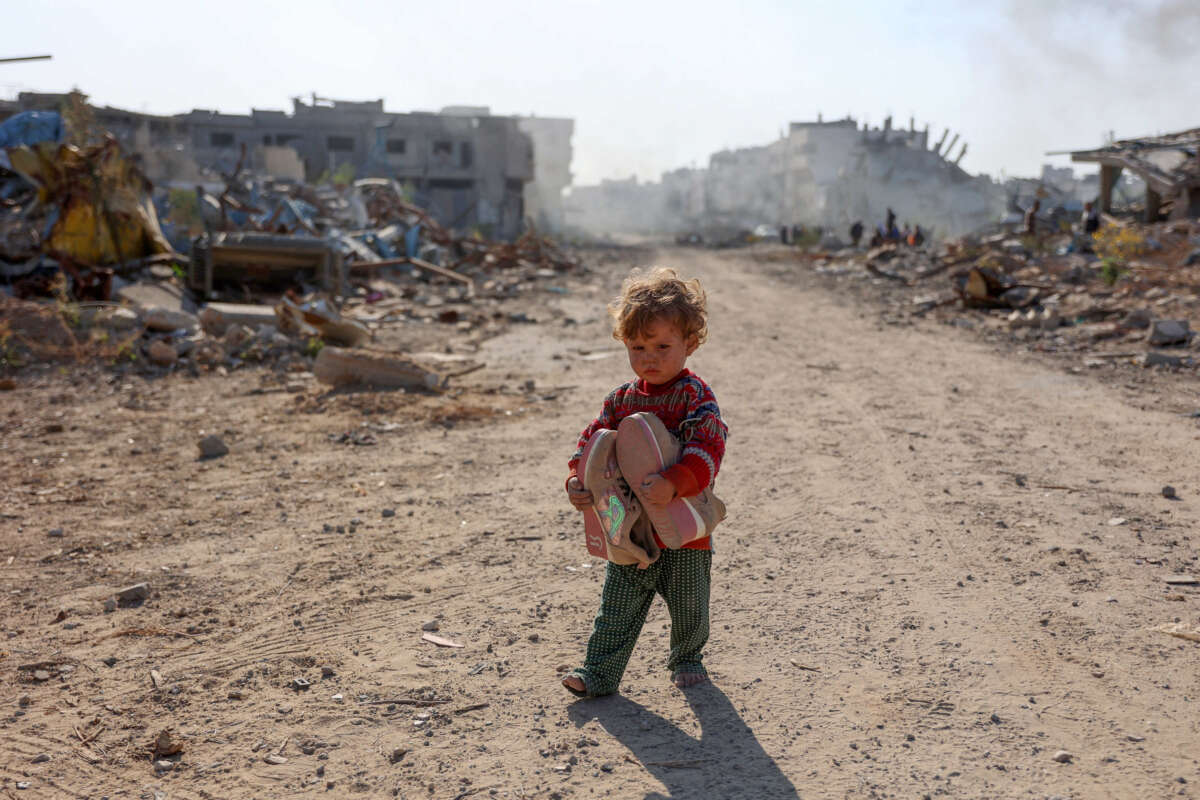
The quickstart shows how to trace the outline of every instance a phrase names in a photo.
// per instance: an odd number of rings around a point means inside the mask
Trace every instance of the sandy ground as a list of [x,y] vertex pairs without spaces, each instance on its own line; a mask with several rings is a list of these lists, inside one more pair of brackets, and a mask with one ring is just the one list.
[[[629,369],[607,330],[602,307],[627,264],[616,262],[535,310],[537,321],[485,342],[478,356],[489,365],[448,397],[284,390],[299,377],[255,368],[221,376],[150,378],[64,370],[22,378],[0,405],[0,792],[10,798],[256,798],[293,796],[437,798],[1200,797],[1200,644],[1155,630],[1169,622],[1200,631],[1200,587],[1165,583],[1175,573],[1196,574],[1200,478],[1195,383],[1077,375],[933,323],[887,325],[876,311],[825,291],[809,275],[755,262],[747,253],[667,250],[656,257],[702,278],[711,293],[711,339],[689,363],[714,386],[732,435],[717,489],[731,510],[715,541],[711,685],[681,693],[668,683],[666,608],[656,603],[618,696],[579,702],[560,689],[558,674],[581,659],[604,572],[586,553],[579,521],[561,487],[574,437]],[[104,612],[104,599],[139,580],[152,586],[144,605]],[[155,772],[150,746],[165,728],[182,747],[168,772]],[[231,446],[226,457],[200,462],[195,442],[215,431]],[[455,648],[422,640],[433,625]]]

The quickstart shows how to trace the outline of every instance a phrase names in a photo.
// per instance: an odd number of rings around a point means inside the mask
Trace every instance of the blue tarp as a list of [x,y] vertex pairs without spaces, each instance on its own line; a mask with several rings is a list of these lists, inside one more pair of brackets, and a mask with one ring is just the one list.
[[27,111],[19,113],[0,123],[0,150],[23,145],[32,145],[47,141],[58,142],[64,138],[64,127],[61,115],[57,112],[35,111]]
[[419,224],[415,224],[405,233],[406,257],[413,258],[418,255],[418,250],[420,242],[419,236],[421,227]]

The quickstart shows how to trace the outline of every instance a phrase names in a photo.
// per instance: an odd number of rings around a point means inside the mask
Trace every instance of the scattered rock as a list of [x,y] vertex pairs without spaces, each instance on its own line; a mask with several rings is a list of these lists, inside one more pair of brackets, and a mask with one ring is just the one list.
[[1121,326],[1125,328],[1136,329],[1144,329],[1150,326],[1151,322],[1151,315],[1149,311],[1145,309],[1134,309],[1129,311],[1121,321]]
[[61,528],[55,528],[48,531],[47,536],[51,538],[62,538],[64,535],[64,530]]
[[105,599],[103,606],[103,611],[106,613],[114,612],[118,606],[116,598],[110,597]]
[[33,677],[35,681],[40,682],[44,682],[50,680],[51,674],[46,670],[35,670],[33,673]]
[[1177,499],[1177,490],[1171,485],[1164,485],[1161,490],[1161,493],[1164,498],[1171,499]]
[[388,518],[395,517],[396,513],[395,509],[391,508],[387,508],[382,510],[382,518]]
[[150,308],[145,310],[145,325],[151,330],[163,332],[171,332],[179,330],[194,331],[199,327],[199,319],[191,313],[162,308]]
[[115,656],[110,656],[102,659],[102,663],[111,668],[119,661]]
[[167,772],[172,770],[175,765],[172,761],[164,759],[154,760],[154,767],[157,772]]
[[1070,763],[1074,757],[1070,752],[1064,750],[1060,750],[1053,753],[1052,760],[1059,763]]
[[211,459],[224,456],[229,453],[229,449],[220,437],[214,434],[206,437],[198,442],[198,446],[201,460]]
[[43,763],[51,761],[51,756],[46,753],[40,753],[34,757],[31,761],[31,763]]
[[1151,324],[1148,339],[1149,344],[1156,346],[1161,346],[1179,344],[1186,344],[1190,338],[1191,334],[1188,320],[1154,320]]
[[389,763],[394,764],[399,763],[407,753],[409,749],[401,747],[393,750],[389,757]]
[[437,620],[431,620],[422,624],[421,628],[423,631],[434,632],[439,630],[439,624]]
[[1141,359],[1141,365],[1145,368],[1160,366],[1174,369],[1182,367],[1186,359],[1182,357],[1152,351],[1143,355]]
[[176,362],[178,355],[174,347],[165,341],[161,340],[156,340],[151,342],[147,349],[147,357],[150,362],[158,366],[164,367],[168,367],[172,365]]
[[168,756],[175,755],[182,752],[184,748],[182,743],[174,734],[170,729],[164,729],[158,733],[150,748],[152,752],[152,758],[158,759]]
[[335,670],[329,666],[321,666],[321,674],[322,678],[330,678],[335,676],[336,674]]
[[145,582],[141,582],[122,589],[117,592],[116,596],[119,602],[123,604],[135,604],[144,602],[149,596],[150,586]]
[[131,330],[141,324],[141,320],[138,314],[132,309],[124,307],[105,309],[96,315],[92,321],[96,324],[104,324],[118,331],[124,331]]

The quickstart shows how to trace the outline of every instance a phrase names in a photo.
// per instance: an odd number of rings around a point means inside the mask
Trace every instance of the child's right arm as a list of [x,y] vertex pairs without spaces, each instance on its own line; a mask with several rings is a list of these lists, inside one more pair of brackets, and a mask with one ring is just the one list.
[[589,424],[579,436],[576,450],[568,463],[569,475],[566,485],[569,500],[574,507],[583,511],[592,504],[592,495],[583,486],[577,475],[578,464],[587,442],[596,431],[603,429],[615,429],[617,421],[614,415],[618,390],[615,389],[605,398],[600,415]]

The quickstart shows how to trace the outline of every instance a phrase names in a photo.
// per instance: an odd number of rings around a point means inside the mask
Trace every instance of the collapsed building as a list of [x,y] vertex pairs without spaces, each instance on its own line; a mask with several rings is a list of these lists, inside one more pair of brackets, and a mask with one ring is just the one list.
[[[308,102],[294,97],[292,111],[252,109],[250,114],[230,114],[200,109],[171,116],[152,115],[108,107],[89,107],[97,125],[112,133],[137,160],[144,173],[158,185],[189,187],[219,181],[219,174],[231,174],[239,163],[264,174],[314,183],[322,176],[393,178],[412,190],[414,202],[427,209],[433,218],[447,227],[480,230],[484,235],[511,238],[519,234],[527,216],[549,231],[562,225],[562,192],[570,182],[572,119],[496,116],[487,107],[450,107],[438,112],[385,112],[382,100],[354,102],[313,98]],[[0,122],[17,112],[32,110],[58,111],[68,104],[72,95],[22,92],[15,101],[0,102]]]
[[1131,172],[1144,183],[1143,221],[1153,222],[1165,219],[1200,218],[1200,127],[1180,132],[1159,136],[1115,141],[1106,147],[1090,150],[1070,151],[1073,162],[1096,163],[1100,164],[1098,203],[1100,210],[1108,214],[1113,210],[1114,194],[1124,170]]
[[785,135],[769,145],[714,152],[706,169],[680,169],[665,173],[659,183],[640,183],[638,193],[626,192],[627,209],[604,208],[614,187],[573,187],[567,202],[567,222],[586,230],[681,231],[715,226],[751,229],[761,224],[819,226],[842,231],[858,219],[869,226],[884,219],[890,207],[903,220],[949,234],[961,233],[989,222],[1004,214],[1005,190],[986,176],[972,176],[959,166],[968,145],[958,145],[958,134],[947,142],[948,130],[931,147],[928,127],[918,131],[911,120],[908,129],[893,127],[890,117],[874,129],[849,117],[840,120],[791,123]]

